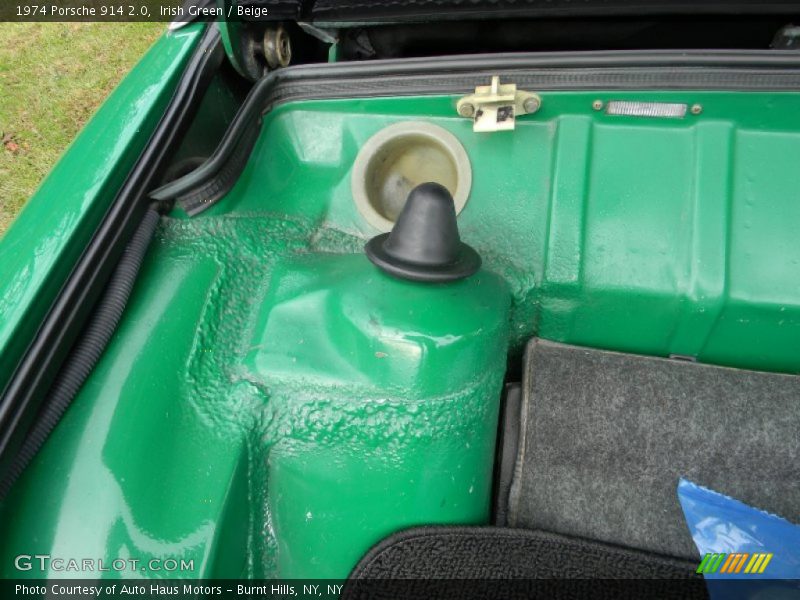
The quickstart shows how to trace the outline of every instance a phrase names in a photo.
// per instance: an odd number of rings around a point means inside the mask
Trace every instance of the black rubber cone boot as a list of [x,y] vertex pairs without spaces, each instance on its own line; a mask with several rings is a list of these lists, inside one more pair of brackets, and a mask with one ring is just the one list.
[[370,240],[365,247],[368,258],[381,269],[394,276],[415,281],[436,282],[452,281],[470,276],[480,268],[481,259],[476,250],[460,241],[453,198],[447,189],[438,183],[423,183],[413,189],[391,232],[379,235]]

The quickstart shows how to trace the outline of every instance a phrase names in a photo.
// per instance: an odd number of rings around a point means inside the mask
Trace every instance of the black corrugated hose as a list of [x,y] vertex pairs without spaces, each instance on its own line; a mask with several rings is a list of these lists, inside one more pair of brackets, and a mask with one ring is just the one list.
[[159,219],[159,214],[152,207],[147,212],[124,252],[83,332],[61,369],[21,447],[0,487],[0,499],[4,498],[13,485],[42,447],[97,363],[116,329],[127,303]]

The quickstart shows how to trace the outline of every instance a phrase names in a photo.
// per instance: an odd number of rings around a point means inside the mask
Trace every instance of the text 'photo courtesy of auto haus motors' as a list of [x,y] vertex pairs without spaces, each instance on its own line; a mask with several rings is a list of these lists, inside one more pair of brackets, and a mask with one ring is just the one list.
[[164,582],[136,582],[128,581],[114,584],[83,585],[71,583],[37,585],[15,584],[14,589],[15,597],[123,597],[127,598],[140,597],[209,597],[222,596],[225,591],[243,597],[268,596],[316,596],[334,597],[341,595],[343,584],[326,584],[312,583],[299,585],[283,584],[275,584],[257,585],[240,583],[230,588],[208,583],[202,585],[183,583],[179,584]]
[[795,3],[660,2],[500,3],[221,0],[189,3],[92,117],[0,242],[0,576],[24,586],[131,589],[131,594],[303,597],[533,597],[512,582],[556,581],[545,597],[775,597],[800,590],[800,195],[797,184],[800,126],[800,10]]

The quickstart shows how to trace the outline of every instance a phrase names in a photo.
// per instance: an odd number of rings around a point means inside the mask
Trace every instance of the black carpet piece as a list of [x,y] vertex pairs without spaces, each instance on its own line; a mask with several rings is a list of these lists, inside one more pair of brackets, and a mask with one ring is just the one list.
[[694,574],[696,562],[669,558],[543,532],[490,527],[421,527],[397,533],[378,544],[356,565],[342,598],[623,598],[706,598],[704,581]]
[[698,557],[678,502],[676,488],[680,476],[798,523],[800,512],[800,377],[717,367],[688,362],[603,351],[534,340],[529,344],[523,377],[522,432],[509,501],[508,524],[513,527],[547,530],[673,556]]

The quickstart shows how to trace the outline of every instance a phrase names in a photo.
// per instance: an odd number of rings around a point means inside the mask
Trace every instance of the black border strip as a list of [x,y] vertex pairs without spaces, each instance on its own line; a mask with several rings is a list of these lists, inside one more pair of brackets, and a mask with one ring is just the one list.
[[[793,13],[799,9],[797,0],[584,0],[577,2],[566,0],[503,0],[472,0],[468,2],[456,0],[367,0],[344,2],[340,0],[236,0],[235,5],[265,8],[269,11],[260,20],[306,20],[321,25],[337,27],[358,24],[407,23],[472,19],[496,20],[519,18],[549,18],[702,16],[709,15],[751,15],[756,16]],[[247,20],[257,20],[249,17],[242,17]]]
[[127,243],[147,209],[146,193],[153,185],[165,160],[170,157],[194,117],[204,93],[223,61],[224,53],[219,32],[216,27],[209,27],[199,42],[164,114],[145,148],[61,290],[0,398],[0,472],[6,471],[40,405]]
[[262,114],[283,103],[300,100],[469,93],[478,85],[487,83],[493,74],[535,90],[675,90],[800,91],[800,53],[781,51],[695,51],[622,51],[479,55],[438,58],[424,58],[347,63],[304,65],[273,71],[256,84],[212,156],[196,170],[152,193],[151,197],[158,200],[192,199],[195,204],[204,190],[214,190],[214,196],[207,200],[208,205],[231,189],[246,165],[240,146],[253,138],[253,128],[260,129]]

